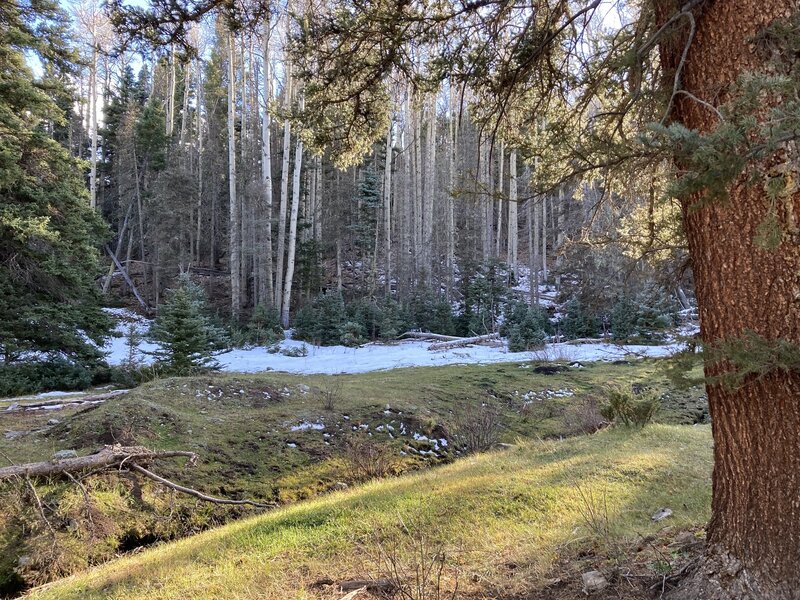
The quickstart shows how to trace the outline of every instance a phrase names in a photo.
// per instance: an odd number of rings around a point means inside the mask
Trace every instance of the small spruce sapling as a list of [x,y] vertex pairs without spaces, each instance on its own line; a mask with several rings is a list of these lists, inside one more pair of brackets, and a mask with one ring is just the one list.
[[218,333],[205,314],[206,300],[201,288],[192,283],[187,277],[182,276],[178,287],[170,293],[168,300],[160,309],[159,314],[148,333],[150,339],[160,344],[160,348],[152,353],[159,364],[175,374],[190,374],[220,368],[212,354],[215,338]]

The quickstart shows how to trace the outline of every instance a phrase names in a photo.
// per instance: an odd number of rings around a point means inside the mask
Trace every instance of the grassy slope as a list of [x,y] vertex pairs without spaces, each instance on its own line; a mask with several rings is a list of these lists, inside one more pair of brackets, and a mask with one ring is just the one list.
[[[480,596],[502,595],[536,587],[565,558],[585,554],[589,564],[602,561],[614,544],[663,530],[666,525],[674,530],[699,526],[707,520],[710,501],[711,438],[708,426],[655,425],[642,431],[617,430],[563,441],[525,442],[510,450],[470,457],[442,467],[399,478],[384,480],[302,503],[134,555],[33,591],[31,598],[205,599],[314,598],[326,595],[310,586],[314,581],[380,575],[375,559],[380,538],[382,548],[393,547],[395,539],[402,549],[410,536],[399,532],[398,521],[401,517],[412,532],[422,531],[429,541],[444,540],[450,557],[445,572],[445,586],[452,586],[457,574],[461,590]],[[656,525],[649,517],[660,506],[672,507],[675,516]],[[600,517],[585,519],[593,510]],[[401,550],[401,562],[410,560]]]

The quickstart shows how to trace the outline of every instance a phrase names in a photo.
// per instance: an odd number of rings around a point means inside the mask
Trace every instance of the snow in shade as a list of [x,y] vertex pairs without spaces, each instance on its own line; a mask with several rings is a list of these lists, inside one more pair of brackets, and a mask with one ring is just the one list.
[[[299,374],[332,374],[361,373],[399,368],[464,364],[487,364],[507,362],[544,361],[564,361],[571,362],[608,361],[647,357],[661,357],[671,355],[682,348],[682,344],[676,343],[657,346],[637,345],[591,344],[574,345],[567,343],[551,344],[541,350],[526,352],[510,352],[504,347],[473,346],[442,351],[429,351],[430,341],[407,341],[391,344],[366,344],[359,347],[329,346],[321,347],[297,340],[286,339],[279,343],[281,350],[305,347],[308,355],[295,357],[267,351],[266,347],[232,350],[220,353],[215,356],[224,372],[256,373],[271,370]],[[124,338],[112,338],[105,347],[109,364],[122,364],[128,356]],[[156,349],[157,345],[143,341],[139,348],[145,352],[139,356],[144,363],[152,362],[152,357],[145,353]],[[137,316],[135,321],[137,329],[143,334],[147,329],[147,320]],[[130,320],[122,318],[117,330],[123,334]]]

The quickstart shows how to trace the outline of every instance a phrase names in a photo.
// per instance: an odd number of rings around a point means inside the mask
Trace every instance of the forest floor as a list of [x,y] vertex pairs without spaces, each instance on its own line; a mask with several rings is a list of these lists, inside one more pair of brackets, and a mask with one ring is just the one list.
[[[460,497],[479,514],[496,514],[492,519],[513,522],[527,541],[519,549],[538,554],[548,547],[549,569],[557,569],[560,540],[548,524],[525,529],[534,512],[560,506],[563,491],[567,504],[586,494],[587,514],[601,526],[607,502],[619,502],[624,521],[630,494],[641,495],[641,510],[653,512],[662,505],[672,507],[677,516],[685,502],[692,509],[682,517],[669,520],[671,534],[704,522],[710,457],[707,427],[655,427],[642,433],[616,432],[566,441],[557,440],[583,431],[587,407],[602,400],[608,384],[650,386],[665,395],[657,421],[666,424],[694,424],[708,421],[703,389],[676,389],[665,376],[660,359],[586,363],[514,363],[401,369],[349,375],[225,374],[158,380],[99,404],[30,411],[0,411],[0,457],[14,463],[48,459],[57,450],[72,449],[87,455],[104,444],[119,443],[198,452],[200,463],[187,471],[180,464],[158,463],[154,469],[176,481],[216,495],[290,504],[324,495],[336,507],[344,496],[327,493],[357,483],[363,478],[348,452],[352,438],[367,439],[386,450],[392,474],[408,474],[430,466],[447,465],[436,469],[419,479],[389,479],[346,496],[382,522],[407,509],[410,520],[433,518],[424,502],[415,508],[426,489],[443,489],[443,512]],[[98,509],[115,522],[104,529],[104,544],[93,543],[94,533],[66,531],[63,535],[79,538],[57,573],[38,572],[29,582],[42,582],[89,566],[139,546],[182,537],[253,511],[196,504],[150,484],[136,485],[121,475],[112,474],[86,483]],[[516,446],[509,452],[459,459],[452,440],[459,421],[483,404],[497,411],[497,441]],[[528,496],[540,492],[518,488],[511,475],[493,491],[480,491],[491,484],[482,474],[492,464],[504,465],[529,471],[528,482],[558,471],[560,483],[547,484],[540,507]],[[21,556],[26,564],[36,563],[39,549],[15,527],[25,520],[9,513],[0,525],[6,569],[14,570]],[[82,511],[82,493],[68,483],[47,486],[43,493],[60,522],[70,523],[70,512]],[[272,592],[247,588],[225,596],[218,587],[206,597],[187,590],[155,593],[162,584],[148,583],[139,597],[272,598]],[[603,459],[594,464],[594,453],[614,463],[630,452],[633,466],[621,468],[622,481],[604,476],[584,488],[594,471],[604,472]],[[391,495],[399,494],[385,510],[369,506],[369,494]],[[299,534],[292,527],[269,534],[289,544],[316,544],[311,540],[286,541]],[[498,552],[508,564],[528,564],[505,546]],[[329,574],[333,578],[357,575],[355,563]],[[324,551],[333,554],[342,544],[351,549],[351,538],[333,543]],[[285,597],[313,597],[318,592],[294,590]],[[465,469],[478,469],[457,485],[455,475]],[[62,588],[53,597],[85,597]],[[530,569],[541,575],[547,570],[538,558]],[[703,485],[680,491],[687,477]],[[363,534],[365,523],[357,520],[347,526]],[[470,511],[452,521],[443,518],[441,526],[453,527]],[[648,526],[643,520],[642,536],[661,529]],[[577,515],[549,515],[560,523]],[[487,585],[495,580],[479,573],[474,576]],[[500,524],[486,536],[501,536]],[[461,589],[471,589],[472,572]],[[311,505],[328,514],[325,503]],[[108,597],[130,597],[123,590]],[[305,575],[293,583],[310,584]],[[683,461],[681,444],[689,444]],[[548,538],[546,547],[533,539]],[[523,543],[512,535],[509,544]],[[625,545],[633,539],[626,529]]]

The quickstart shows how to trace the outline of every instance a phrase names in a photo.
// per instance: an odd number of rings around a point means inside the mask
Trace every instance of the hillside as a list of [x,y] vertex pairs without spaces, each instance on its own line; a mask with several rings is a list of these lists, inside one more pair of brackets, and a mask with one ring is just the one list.
[[[639,582],[657,580],[683,559],[679,550],[662,547],[681,530],[701,527],[708,518],[710,502],[711,436],[708,426],[655,425],[642,430],[617,430],[561,441],[523,442],[511,449],[466,458],[449,465],[408,476],[382,480],[246,520],[121,559],[31,592],[30,599],[106,598],[134,599],[200,598],[315,598],[342,597],[329,583],[355,579],[377,579],[387,575],[386,556],[404,574],[443,555],[441,593],[456,588],[467,597],[512,597],[525,591],[535,598],[578,597],[582,573],[599,567],[606,573],[633,573],[610,587],[620,589],[610,597],[637,597]],[[663,506],[674,510],[672,517],[655,524],[650,516]]]

